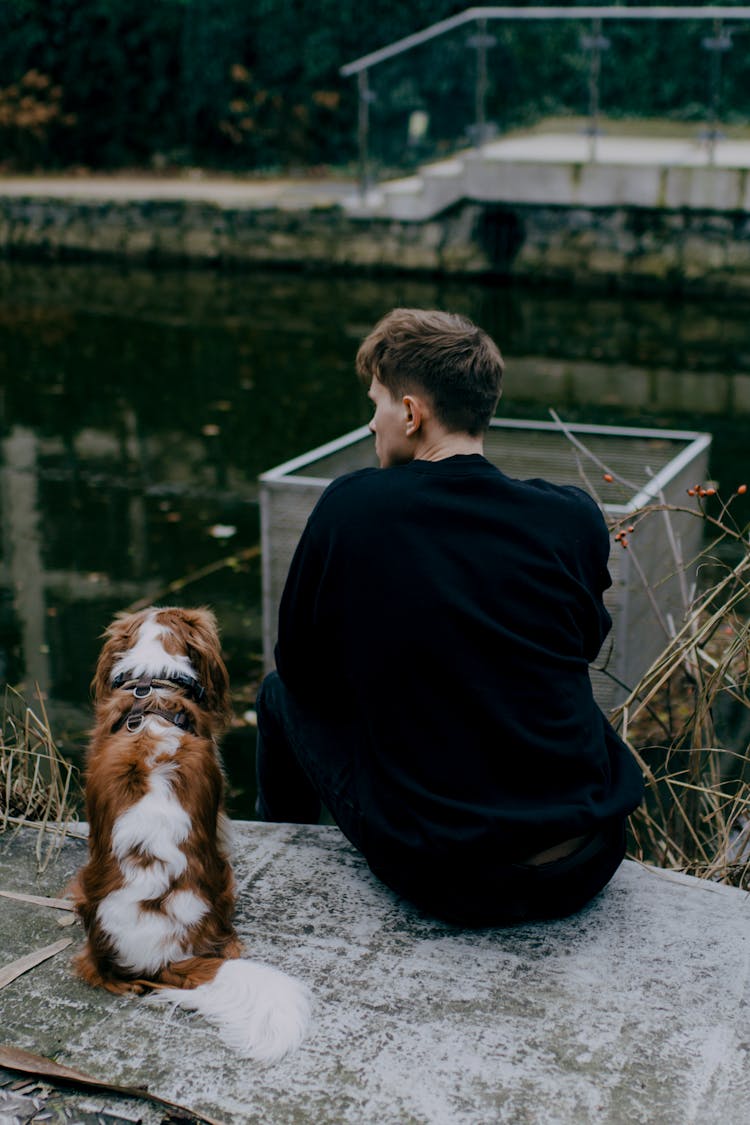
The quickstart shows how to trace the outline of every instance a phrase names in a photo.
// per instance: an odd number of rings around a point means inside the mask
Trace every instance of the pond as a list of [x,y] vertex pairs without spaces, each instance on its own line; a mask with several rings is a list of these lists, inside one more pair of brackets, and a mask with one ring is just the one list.
[[548,418],[549,406],[569,420],[710,430],[714,435],[711,473],[729,490],[750,479],[750,330],[743,302],[695,302],[528,290],[481,282],[320,276],[309,273],[235,273],[126,269],[109,266],[0,263],[0,500],[3,532],[0,547],[0,680],[20,687],[30,700],[38,682],[62,751],[80,762],[91,719],[89,685],[103,630],[116,610],[153,600],[212,605],[219,618],[238,720],[224,743],[233,815],[252,817],[254,732],[245,720],[262,673],[257,474],[364,423],[369,406],[352,372],[358,343],[381,314],[396,305],[448,308],[468,314],[496,337],[507,360],[506,390],[498,413],[512,417]]

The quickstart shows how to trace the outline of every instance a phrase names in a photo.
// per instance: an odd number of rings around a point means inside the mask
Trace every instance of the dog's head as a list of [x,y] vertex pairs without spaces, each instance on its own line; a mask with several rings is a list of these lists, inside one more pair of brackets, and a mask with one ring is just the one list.
[[150,607],[136,613],[118,615],[104,634],[106,639],[98,661],[92,685],[95,700],[99,702],[106,699],[112,690],[113,681],[121,674],[133,679],[147,673],[155,678],[177,675],[189,677],[205,690],[202,707],[225,722],[231,714],[228,674],[221,655],[221,648],[215,615],[207,608]]

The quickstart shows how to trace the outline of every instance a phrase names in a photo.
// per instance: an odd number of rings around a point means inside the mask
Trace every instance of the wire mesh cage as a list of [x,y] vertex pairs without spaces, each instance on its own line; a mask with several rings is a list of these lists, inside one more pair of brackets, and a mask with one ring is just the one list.
[[[485,438],[485,456],[508,475],[518,478],[541,477],[558,484],[573,484],[591,491],[611,524],[650,504],[682,505],[687,488],[706,479],[711,436],[699,432],[573,424],[562,429],[557,423],[494,419]],[[605,593],[605,604],[613,619],[613,629],[591,673],[595,696],[605,713],[618,705],[664,647],[670,622],[678,627],[685,613],[685,593],[694,581],[702,545],[703,523],[686,512],[665,512],[644,520],[630,549],[614,548],[609,559],[613,586]],[[373,439],[367,427],[362,427],[267,472],[260,477],[261,532],[263,563],[263,638],[266,670],[272,669],[279,603],[291,559],[308,517],[319,496],[334,478],[354,470],[377,466]],[[602,465],[613,469],[611,482],[603,479]]]

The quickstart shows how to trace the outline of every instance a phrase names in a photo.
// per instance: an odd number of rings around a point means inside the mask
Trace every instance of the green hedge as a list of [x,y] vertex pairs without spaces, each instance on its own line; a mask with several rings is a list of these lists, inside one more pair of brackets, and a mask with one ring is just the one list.
[[[8,168],[76,166],[110,168],[140,165],[197,164],[242,169],[343,164],[355,158],[356,82],[340,78],[338,68],[349,60],[464,9],[467,3],[447,0],[371,0],[369,5],[343,0],[87,0],[2,0],[0,7],[0,166]],[[643,115],[668,113],[688,118],[706,115],[708,61],[699,41],[711,25],[622,25],[610,30],[613,44],[603,63],[602,104],[606,112]],[[586,60],[579,47],[580,26],[559,23],[528,26],[494,23],[490,28],[497,41],[490,54],[489,113],[503,128],[548,112],[583,112],[586,107]],[[473,57],[465,29],[371,73],[378,99],[372,107],[374,144],[393,159],[405,140],[404,115],[418,107],[430,111],[432,133],[456,137],[473,116]],[[739,117],[750,113],[750,75],[741,48],[745,38],[724,60],[723,102]]]

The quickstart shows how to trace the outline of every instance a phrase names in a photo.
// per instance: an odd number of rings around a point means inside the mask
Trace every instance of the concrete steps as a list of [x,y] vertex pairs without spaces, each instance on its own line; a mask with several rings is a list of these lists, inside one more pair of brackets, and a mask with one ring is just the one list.
[[382,217],[405,221],[423,221],[443,211],[464,197],[465,160],[457,158],[423,166],[418,175],[386,182],[370,192],[363,201],[360,195],[348,196],[344,201],[345,208],[352,217]]

